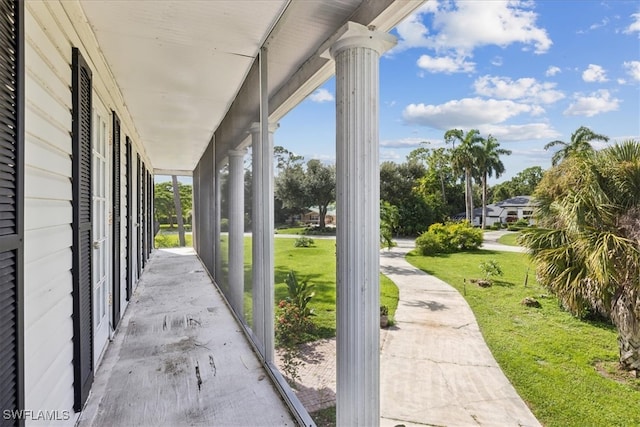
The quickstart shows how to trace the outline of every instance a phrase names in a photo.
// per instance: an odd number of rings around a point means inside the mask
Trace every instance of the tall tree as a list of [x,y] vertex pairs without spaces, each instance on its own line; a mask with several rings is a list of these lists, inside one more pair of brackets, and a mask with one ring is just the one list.
[[504,164],[500,159],[500,155],[511,155],[511,150],[501,149],[497,139],[490,135],[489,137],[482,140],[481,145],[477,151],[479,155],[476,160],[476,164],[478,171],[481,176],[482,196],[482,212],[481,229],[486,228],[486,218],[487,214],[486,210],[487,200],[487,179],[495,173],[496,178],[499,178],[505,170]]
[[334,165],[324,166],[322,162],[316,159],[312,159],[307,162],[303,184],[307,203],[307,207],[318,206],[319,212],[319,227],[324,229],[326,215],[329,204],[335,202],[336,198],[336,171]]
[[173,196],[176,215],[178,228],[179,242],[179,247],[184,247],[186,244],[185,239],[185,235],[184,224],[183,219],[182,206],[180,198],[180,194],[177,177],[176,175],[172,175],[172,180]]
[[[473,193],[472,184],[476,158],[479,157],[479,147],[483,140],[477,129],[471,129],[465,134],[461,129],[452,129],[445,132],[444,139],[446,143],[451,143],[453,147],[450,152],[452,165],[452,169],[458,173],[464,174],[465,190],[465,206],[466,218],[469,222],[473,222]],[[456,140],[460,143],[456,148],[455,144]]]
[[547,150],[556,146],[562,147],[552,155],[552,165],[554,166],[558,165],[561,161],[571,156],[584,154],[593,152],[592,141],[602,141],[606,142],[610,139],[607,136],[595,133],[585,126],[581,126],[571,135],[571,139],[569,143],[563,141],[557,140],[552,141],[546,144],[543,149]]
[[540,206],[536,214],[540,226],[523,233],[523,241],[537,265],[537,275],[541,283],[557,295],[567,309],[580,316],[593,309],[610,317],[617,328],[621,367],[640,373],[640,270],[640,141],[626,141],[598,152],[569,157],[546,173],[534,195]]
[[492,195],[491,198],[494,203],[517,196],[528,195],[532,195],[542,179],[544,171],[540,166],[535,166],[524,169],[509,180],[492,186],[491,191]]

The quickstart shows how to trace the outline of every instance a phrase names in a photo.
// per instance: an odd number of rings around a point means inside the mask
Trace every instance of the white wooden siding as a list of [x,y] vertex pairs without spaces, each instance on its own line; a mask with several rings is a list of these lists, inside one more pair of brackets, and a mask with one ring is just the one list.
[[[25,348],[25,409],[69,411],[73,416],[66,422],[60,422],[55,425],[73,425],[76,418],[73,414],[73,391],[72,256],[72,246],[71,117],[71,47],[78,47],[92,69],[94,96],[101,99],[108,112],[115,109],[121,121],[122,151],[121,183],[124,197],[126,188],[124,138],[127,134],[132,141],[133,193],[134,209],[137,201],[136,154],[140,153],[146,164],[150,165],[143,147],[138,144],[139,137],[115,81],[77,2],[39,1],[27,0],[25,10],[25,85],[26,99],[25,138]],[[122,237],[126,236],[126,197],[122,199]],[[125,244],[121,248],[122,284],[126,284]],[[49,421],[27,421],[26,425],[50,425]],[[133,277],[136,278],[136,257],[134,252]],[[123,287],[121,294],[123,302],[127,291]],[[137,246],[134,229],[134,251]]]

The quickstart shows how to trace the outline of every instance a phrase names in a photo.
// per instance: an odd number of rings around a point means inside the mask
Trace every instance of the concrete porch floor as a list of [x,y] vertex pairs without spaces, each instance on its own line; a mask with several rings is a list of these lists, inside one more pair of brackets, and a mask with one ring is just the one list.
[[191,248],[171,250],[156,250],[148,264],[113,341],[108,348],[97,371],[92,390],[78,423],[79,427],[100,426],[255,426],[294,426],[296,423],[252,349],[246,337]]

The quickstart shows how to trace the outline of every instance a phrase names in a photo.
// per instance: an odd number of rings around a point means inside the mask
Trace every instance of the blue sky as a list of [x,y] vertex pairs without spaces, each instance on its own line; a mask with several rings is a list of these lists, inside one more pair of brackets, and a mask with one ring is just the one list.
[[[452,128],[479,129],[483,136],[494,135],[503,147],[514,152],[503,159],[507,172],[496,183],[504,180],[531,166],[549,167],[552,153],[542,147],[551,140],[569,141],[571,133],[583,125],[608,136],[614,141],[629,138],[640,139],[640,3],[636,1],[488,0],[470,0],[462,1],[430,0],[391,32],[398,37],[398,45],[382,57],[380,63],[380,159],[403,162],[409,152],[426,141],[431,149],[443,146],[444,131]],[[282,119],[274,142],[308,159],[317,158],[330,163],[335,162],[335,82],[332,78]]]

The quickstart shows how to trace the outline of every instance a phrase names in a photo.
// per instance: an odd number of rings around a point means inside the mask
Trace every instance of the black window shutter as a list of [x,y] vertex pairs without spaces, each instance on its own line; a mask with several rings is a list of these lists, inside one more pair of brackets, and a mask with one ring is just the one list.
[[73,230],[73,315],[74,337],[74,409],[80,412],[88,395],[93,379],[92,270],[92,153],[91,149],[92,111],[92,74],[90,69],[77,48],[73,48],[72,81],[72,134]]
[[112,313],[113,317],[112,322],[114,328],[119,324],[121,310],[120,303],[120,281],[121,277],[120,260],[121,238],[121,142],[120,121],[115,111],[112,113],[113,123],[112,129],[113,145],[113,159],[112,171],[113,169],[112,182],[113,186],[112,191],[113,218],[112,229],[113,242],[112,265]]
[[127,214],[126,257],[127,269],[126,300],[128,301],[132,298],[133,284],[133,204],[133,181],[132,150],[132,144],[130,138],[127,136],[125,141],[126,145],[126,180],[127,202]]
[[[23,326],[24,293],[23,284],[23,225],[24,183],[23,179],[24,149],[24,68],[23,5],[22,1],[0,0],[0,205],[0,410],[15,410],[24,409]],[[23,421],[2,416],[0,420],[0,426],[10,426],[23,425]]]
[[142,237],[141,233],[142,225],[142,218],[141,214],[142,208],[142,183],[141,176],[142,172],[140,155],[137,153],[137,167],[136,172],[137,186],[137,212],[136,216],[137,220],[136,234],[137,244],[136,258],[137,262],[137,276],[139,279],[141,275],[141,271],[142,263],[141,261],[142,257],[141,255],[142,251]]
[[141,208],[140,212],[142,235],[142,243],[141,247],[142,259],[142,267],[144,268],[146,264],[147,256],[147,219],[146,215],[147,203],[147,199],[146,192],[147,194],[146,179],[146,166],[144,162],[142,162],[142,169],[140,177],[141,183],[141,204],[142,208]]

